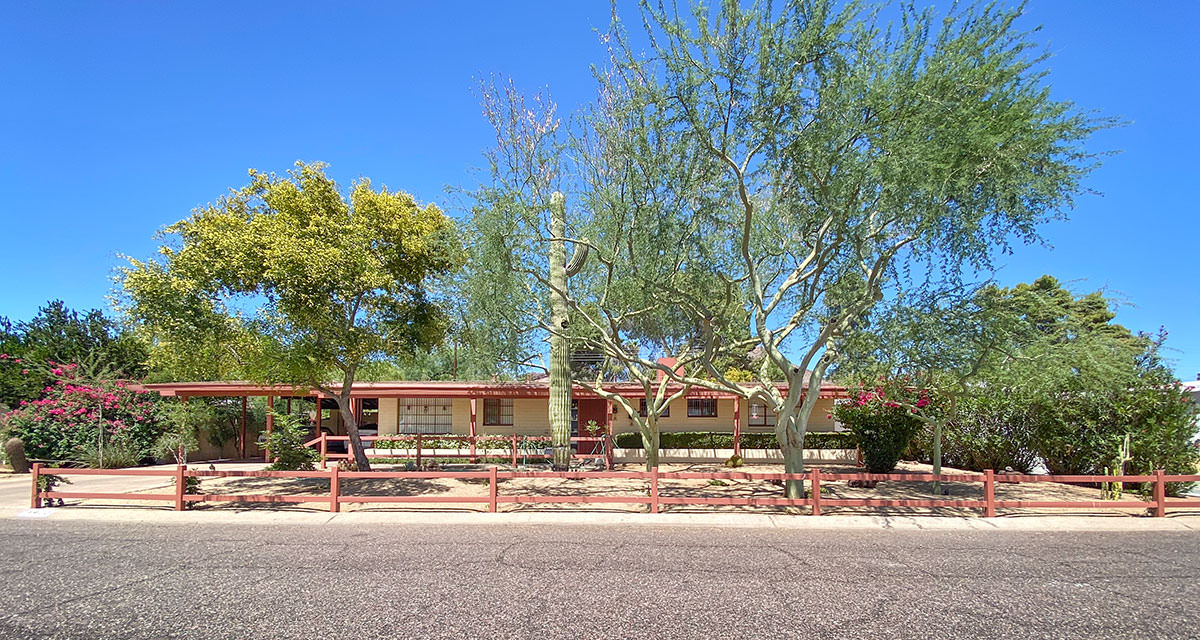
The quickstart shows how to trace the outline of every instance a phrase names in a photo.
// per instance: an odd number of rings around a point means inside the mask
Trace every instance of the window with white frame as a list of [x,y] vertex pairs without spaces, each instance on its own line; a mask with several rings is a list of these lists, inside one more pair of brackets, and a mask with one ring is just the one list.
[[485,398],[483,404],[483,422],[484,426],[513,426],[513,400],[502,398]]
[[452,432],[452,419],[451,400],[446,398],[399,398],[397,412],[397,434],[448,434]]

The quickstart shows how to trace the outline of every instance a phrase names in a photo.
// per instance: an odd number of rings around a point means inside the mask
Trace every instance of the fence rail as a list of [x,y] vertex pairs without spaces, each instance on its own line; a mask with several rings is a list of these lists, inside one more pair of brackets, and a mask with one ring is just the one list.
[[[985,517],[994,517],[998,508],[1151,508],[1154,516],[1165,517],[1168,506],[1165,490],[1166,482],[1198,482],[1200,475],[1168,475],[1161,470],[1152,475],[1107,476],[1103,475],[1044,476],[1016,474],[996,474],[990,469],[981,474],[914,474],[830,473],[815,469],[801,474],[739,472],[661,472],[656,468],[650,471],[558,472],[502,471],[493,466],[486,471],[341,471],[336,465],[326,471],[264,471],[188,469],[185,464],[172,469],[95,469],[49,468],[33,464],[31,507],[40,508],[44,499],[100,499],[173,502],[175,510],[183,510],[188,502],[327,503],[330,512],[338,512],[344,503],[464,503],[487,504],[489,512],[498,512],[500,504],[550,503],[615,504],[648,505],[650,513],[658,513],[663,505],[808,506],[813,515],[821,515],[823,507],[952,507],[981,509]],[[1040,500],[996,500],[995,489],[996,482],[1014,483],[1061,482],[1153,482],[1152,501],[1130,500],[1048,501]],[[834,498],[821,496],[821,483],[841,481],[902,481],[982,483],[983,498],[892,499],[888,498]],[[186,493],[186,478],[208,478],[214,477],[320,478],[329,480],[329,494],[301,494],[287,495]],[[449,479],[487,480],[487,496],[364,495],[345,493],[340,482],[345,479]],[[729,497],[662,495],[660,484],[664,480],[806,481],[810,489],[804,498],[764,496],[733,496]],[[524,478],[563,479],[619,479],[647,481],[647,487],[634,494],[606,495],[499,495],[499,481]],[[174,479],[174,492],[138,494],[61,491],[42,487],[45,476],[66,475],[152,476]],[[1200,508],[1200,499],[1170,501],[1171,508]]]
[[[550,459],[552,455],[545,452],[546,446],[540,446],[551,442],[550,436],[478,436],[446,434],[392,434],[388,435],[360,435],[365,447],[372,450],[364,454],[370,459],[413,458],[419,468],[424,458],[463,458],[473,460],[490,457],[506,457],[515,468],[519,459]],[[319,451],[322,467],[328,460],[349,460],[354,458],[349,451],[349,436],[330,435],[323,432],[304,444]],[[570,442],[574,445],[591,445],[592,452],[572,452],[572,459],[603,460],[607,470],[613,467],[613,439],[611,435],[571,437]],[[380,441],[388,443],[402,442],[405,446],[380,449],[377,445],[368,447],[367,443],[374,445]],[[344,443],[345,452],[330,452],[329,443]],[[435,446],[446,441],[455,442],[458,446],[453,449]],[[498,456],[494,452],[504,452]]]

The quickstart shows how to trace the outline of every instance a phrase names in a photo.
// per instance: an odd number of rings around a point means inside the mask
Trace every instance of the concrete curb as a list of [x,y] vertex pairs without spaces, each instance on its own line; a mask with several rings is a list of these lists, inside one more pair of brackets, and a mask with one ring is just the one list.
[[749,528],[811,530],[980,531],[1200,531],[1200,516],[1159,518],[1095,515],[1039,515],[990,518],[935,516],[834,515],[826,516],[721,513],[657,514],[580,512],[574,513],[527,512],[513,513],[395,512],[355,512],[339,513],[247,510],[189,511],[180,513],[159,508],[101,507],[69,507],[36,509],[0,509],[0,518],[159,524],[199,524],[327,526],[372,524],[470,526],[508,526],[512,525],[660,527]]

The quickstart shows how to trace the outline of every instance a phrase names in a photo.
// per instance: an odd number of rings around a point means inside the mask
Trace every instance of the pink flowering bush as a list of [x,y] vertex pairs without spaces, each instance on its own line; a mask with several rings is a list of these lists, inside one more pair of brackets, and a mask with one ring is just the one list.
[[49,371],[59,380],[44,388],[41,398],[33,401],[22,401],[15,410],[6,415],[2,428],[4,432],[22,439],[29,457],[38,459],[67,460],[78,459],[82,450],[95,449],[100,429],[104,429],[104,441],[118,443],[135,451],[139,459],[150,457],[154,443],[166,428],[158,410],[157,394],[131,390],[126,382],[83,383],[72,378],[76,365],[49,362]]
[[835,411],[836,418],[849,429],[856,444],[860,447],[866,467],[870,473],[888,473],[894,469],[904,451],[920,431],[923,422],[914,415],[914,410],[921,409],[930,404],[929,394],[923,390],[905,389],[886,391],[882,388],[864,389],[852,394],[849,401],[838,405]]

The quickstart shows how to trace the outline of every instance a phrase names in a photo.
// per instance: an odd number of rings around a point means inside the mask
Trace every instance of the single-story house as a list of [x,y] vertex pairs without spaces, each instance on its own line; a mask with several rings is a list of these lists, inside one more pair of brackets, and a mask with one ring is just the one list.
[[[351,393],[352,408],[360,425],[374,425],[379,435],[404,434],[502,436],[550,436],[548,413],[549,383],[545,379],[532,381],[403,381],[354,383]],[[685,396],[672,403],[659,423],[662,432],[762,433],[775,431],[775,415],[762,404],[745,400],[736,394],[692,387]],[[320,409],[314,417],[319,428],[333,435],[346,434],[342,419],[333,399],[319,391],[238,381],[184,382],[144,384],[144,388],[170,397],[243,397],[259,396],[267,398],[268,407],[298,398],[320,399]],[[616,434],[637,431],[634,422],[618,405],[602,398],[582,385],[573,388],[572,413],[572,435],[587,435],[586,426],[592,421]],[[818,403],[811,417],[810,431],[837,431],[832,415],[835,400],[846,396],[846,388],[828,383],[821,386]],[[612,383],[604,388],[630,399],[635,407],[644,395],[640,384]],[[246,456],[246,428],[244,411],[239,455]],[[273,421],[268,413],[266,428],[270,431]],[[780,390],[786,393],[787,386],[780,384]]]

